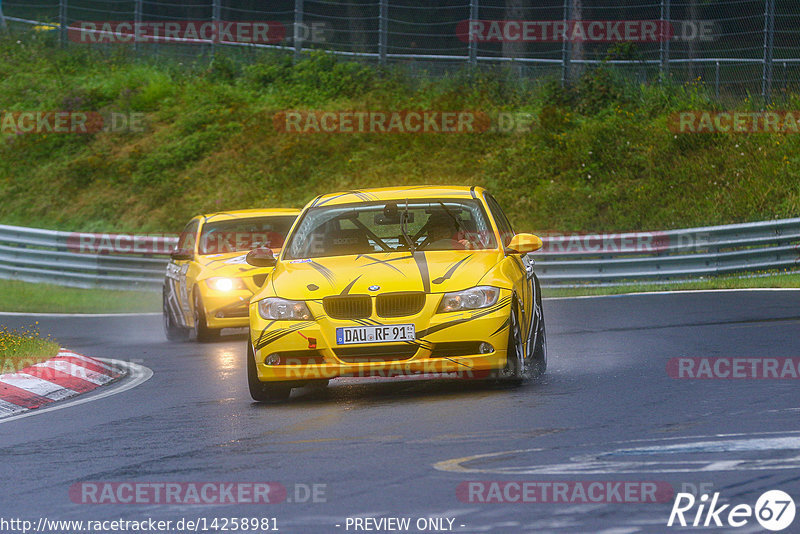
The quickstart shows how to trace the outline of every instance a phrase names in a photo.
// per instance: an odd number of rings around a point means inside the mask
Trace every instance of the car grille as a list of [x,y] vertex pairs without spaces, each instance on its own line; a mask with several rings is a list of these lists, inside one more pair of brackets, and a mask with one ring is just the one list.
[[349,295],[347,296],[331,296],[323,298],[323,306],[326,313],[329,317],[337,319],[351,319],[368,318],[371,314],[372,308],[370,295]]
[[390,361],[406,360],[414,356],[418,349],[417,345],[411,344],[405,344],[401,345],[396,345],[373,347],[359,347],[337,348],[333,350],[335,355],[341,360],[348,363],[364,363]]
[[413,315],[421,311],[425,303],[425,294],[420,292],[406,292],[404,293],[389,293],[378,295],[376,299],[376,311],[378,316],[383,317],[397,317]]

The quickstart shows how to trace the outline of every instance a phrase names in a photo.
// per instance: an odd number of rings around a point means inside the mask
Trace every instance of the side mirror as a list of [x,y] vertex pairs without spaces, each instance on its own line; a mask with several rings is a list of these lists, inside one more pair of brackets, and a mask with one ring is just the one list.
[[189,252],[178,250],[174,250],[170,255],[171,259],[175,261],[181,261],[190,260],[193,258],[193,254]]
[[267,247],[260,247],[250,251],[246,257],[246,262],[250,265],[256,267],[274,267],[277,261],[271,249]]
[[524,254],[535,251],[541,248],[543,245],[541,238],[533,234],[521,233],[523,234],[516,234],[511,240],[506,249],[506,253],[515,254]]

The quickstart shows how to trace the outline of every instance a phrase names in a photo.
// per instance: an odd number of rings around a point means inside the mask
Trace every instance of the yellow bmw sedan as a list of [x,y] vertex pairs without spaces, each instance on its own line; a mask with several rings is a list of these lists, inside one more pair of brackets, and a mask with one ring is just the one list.
[[318,197],[304,208],[289,234],[278,258],[267,248],[251,250],[246,259],[252,266],[275,266],[263,287],[251,300],[247,366],[250,395],[258,401],[287,399],[293,387],[348,376],[456,376],[504,379],[514,384],[544,372],[547,364],[545,330],[539,283],[527,254],[541,247],[542,241],[533,234],[516,234],[496,200],[482,187],[423,187],[347,191]]
[[291,209],[258,209],[233,211],[196,216],[187,225],[179,238],[178,246],[172,254],[167,268],[163,289],[163,321],[166,337],[170,340],[180,340],[193,337],[201,342],[216,338],[222,328],[246,327],[248,323],[248,308],[250,299],[261,287],[272,268],[256,268],[245,263],[245,255],[253,248],[268,247],[278,253],[299,211]]

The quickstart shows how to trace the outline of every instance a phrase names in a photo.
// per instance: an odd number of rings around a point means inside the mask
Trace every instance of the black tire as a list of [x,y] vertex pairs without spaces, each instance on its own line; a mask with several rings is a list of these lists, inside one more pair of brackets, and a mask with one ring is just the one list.
[[543,375],[547,368],[547,353],[545,320],[540,297],[537,297],[537,302],[538,318],[535,335],[531,337],[529,347],[529,358],[526,364],[526,375],[530,378],[537,378]]
[[193,294],[194,307],[193,305],[194,329],[196,341],[203,342],[213,341],[218,338],[220,331],[216,329],[209,328],[207,325],[205,308],[202,303],[202,299],[196,290]]
[[162,312],[164,333],[168,341],[184,341],[188,339],[190,330],[177,324],[169,309],[167,300],[166,289],[165,289],[162,295]]
[[523,381],[525,377],[524,345],[521,333],[515,302],[511,308],[509,319],[509,330],[507,352],[507,360],[506,367],[499,373],[499,377],[503,385],[516,386],[520,385]]
[[288,386],[278,383],[268,383],[262,382],[258,379],[255,361],[254,351],[251,340],[248,338],[247,359],[247,374],[249,390],[251,396],[255,401],[262,402],[271,402],[282,401],[288,399],[292,388]]
[[546,372],[547,366],[547,358],[546,329],[543,314],[539,320],[532,353],[528,365],[528,369],[527,373],[530,378],[539,378]]

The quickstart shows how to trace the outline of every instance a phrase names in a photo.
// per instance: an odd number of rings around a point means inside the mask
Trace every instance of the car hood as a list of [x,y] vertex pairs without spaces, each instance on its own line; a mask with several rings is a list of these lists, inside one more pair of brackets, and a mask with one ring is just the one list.
[[[246,256],[248,251],[241,251],[199,256],[195,259],[201,267],[202,271],[198,279],[220,276],[229,277],[234,277],[249,276],[258,272],[269,272],[272,268],[254,267],[246,263]],[[280,251],[273,251],[277,254]]]
[[477,285],[481,278],[504,257],[499,251],[418,251],[413,254],[406,252],[380,253],[365,255],[337,256],[279,262],[271,276],[272,288],[276,296],[296,300],[317,299],[332,295],[353,294],[373,294],[402,291],[422,291],[430,293],[437,293],[462,290]]

